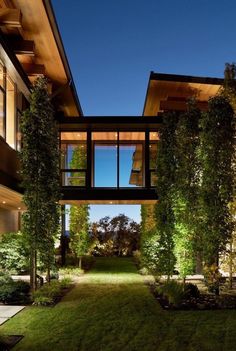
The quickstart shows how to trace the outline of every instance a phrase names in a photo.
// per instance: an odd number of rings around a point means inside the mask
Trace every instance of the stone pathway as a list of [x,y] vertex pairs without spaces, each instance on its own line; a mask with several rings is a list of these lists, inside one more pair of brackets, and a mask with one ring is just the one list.
[[0,325],[1,325],[9,319],[16,315],[18,313],[26,307],[24,306],[16,306],[4,305],[0,305]]

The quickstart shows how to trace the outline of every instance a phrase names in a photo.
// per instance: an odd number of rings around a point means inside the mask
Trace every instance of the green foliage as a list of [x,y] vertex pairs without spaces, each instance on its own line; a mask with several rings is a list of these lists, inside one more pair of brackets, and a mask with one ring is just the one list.
[[77,259],[81,258],[84,254],[86,254],[88,249],[89,243],[88,230],[89,226],[88,222],[89,218],[89,209],[87,205],[82,205],[76,206],[72,205],[70,209],[70,247],[73,253]]
[[21,153],[21,166],[22,184],[25,190],[24,195],[24,199],[27,209],[23,216],[23,230],[31,252],[31,265],[32,269],[31,276],[31,282],[35,288],[36,266],[36,252],[39,252],[41,260],[47,268],[50,268],[54,260],[54,239],[57,234],[59,225],[59,213],[58,209],[59,191],[59,148],[56,124],[54,117],[53,109],[47,89],[47,80],[44,78],[39,78],[35,83],[33,87],[30,99],[30,108],[24,112],[21,121],[21,129],[23,140],[23,147]]
[[201,241],[200,235],[201,231],[198,230],[199,220],[199,188],[200,166],[198,155],[199,147],[199,119],[201,115],[200,111],[196,108],[194,99],[188,102],[188,111],[180,115],[175,133],[176,133],[176,146],[175,153],[176,161],[175,188],[172,194],[173,208],[175,220],[174,250],[177,261],[177,268],[182,278],[194,272],[195,267],[196,251],[199,250]]
[[36,305],[50,305],[55,303],[61,296],[61,292],[62,288],[61,287],[60,282],[56,281],[52,281],[49,285],[49,283],[44,284],[43,286],[33,293],[32,297],[33,299],[33,304]]
[[140,228],[139,224],[129,218],[123,214],[119,214],[119,215],[112,218],[108,217],[109,216],[103,218],[97,223],[93,223],[91,227],[92,234],[91,239],[92,244],[91,247],[91,252],[96,256],[131,256],[133,252],[139,248]]
[[141,205],[141,228],[140,245],[141,257],[140,262],[142,267],[148,269],[152,272],[155,272],[156,268],[156,262],[158,261],[157,254],[157,249],[158,241],[157,243],[158,236],[156,232],[155,205]]
[[183,284],[179,283],[178,282],[174,280],[170,280],[161,285],[156,288],[156,290],[159,294],[164,296],[167,299],[169,303],[175,305],[173,306],[177,306],[180,304],[184,297],[184,293]]
[[69,277],[65,277],[61,279],[60,282],[60,286],[62,289],[66,289],[70,288],[73,282],[71,278]]
[[167,274],[168,276],[172,275],[174,268],[176,259],[174,255],[174,244],[173,237],[175,222],[173,207],[173,195],[175,191],[176,177],[176,158],[175,154],[176,150],[176,142],[175,133],[179,116],[174,111],[172,113],[167,113],[163,115],[163,125],[160,131],[160,139],[157,158],[157,192],[159,199],[159,201],[156,206],[156,214],[157,244],[157,255],[158,259],[157,266],[157,272],[161,274]]
[[234,223],[229,205],[233,200],[235,169],[235,159],[234,150],[235,146],[234,137],[235,133],[234,128],[234,114],[231,106],[227,99],[223,96],[216,96],[209,101],[209,111],[203,114],[200,123],[201,128],[200,135],[201,148],[200,153],[202,169],[201,186],[201,228],[203,236],[203,256],[205,265],[210,267],[213,263],[218,267],[218,259],[219,253],[224,251],[227,243],[231,238],[234,227]]
[[[81,259],[82,255],[86,254],[88,249],[89,243],[88,231],[89,227],[89,205],[72,205],[70,208],[70,247],[72,252],[79,261],[81,266]],[[70,163],[70,167],[73,169],[86,169],[87,165],[87,158],[86,153],[84,148],[81,147],[84,145],[78,145],[73,151],[72,157]],[[82,184],[78,183],[78,173],[72,173],[76,180],[71,180],[72,184],[79,186],[80,185],[84,185],[82,179]]]
[[190,283],[185,283],[184,288],[184,297],[188,299],[189,298],[193,297],[194,298],[198,298],[200,296],[200,292],[197,286],[197,285]]
[[28,300],[28,296],[30,288],[30,286],[27,282],[23,281],[14,281],[8,274],[0,272],[0,301],[4,303],[24,303]]
[[224,79],[224,85],[222,90],[221,93],[224,96],[229,100],[232,107],[233,107],[234,111],[236,111],[236,68],[236,64],[234,63],[227,63],[225,64]]
[[3,269],[8,271],[12,273],[17,273],[24,272],[29,270],[29,250],[26,245],[24,238],[21,232],[14,232],[10,233],[6,233],[0,236],[0,267]]

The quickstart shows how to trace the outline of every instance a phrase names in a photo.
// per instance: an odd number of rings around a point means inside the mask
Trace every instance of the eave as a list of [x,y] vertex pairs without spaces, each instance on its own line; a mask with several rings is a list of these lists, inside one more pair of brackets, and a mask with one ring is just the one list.
[[218,78],[202,77],[169,74],[157,73],[151,72],[148,84],[145,101],[143,112],[143,116],[156,116],[160,113],[166,110],[177,110],[179,111],[187,109],[187,100],[192,97],[196,97],[195,98],[201,111],[207,108],[207,101],[218,93],[223,83],[223,79]]

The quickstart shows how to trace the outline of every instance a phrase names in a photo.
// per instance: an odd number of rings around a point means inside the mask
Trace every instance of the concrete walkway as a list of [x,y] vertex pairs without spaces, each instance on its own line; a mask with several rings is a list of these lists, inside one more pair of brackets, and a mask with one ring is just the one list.
[[25,308],[25,306],[18,306],[4,305],[0,305],[0,325],[1,325],[8,320],[14,316],[19,312]]

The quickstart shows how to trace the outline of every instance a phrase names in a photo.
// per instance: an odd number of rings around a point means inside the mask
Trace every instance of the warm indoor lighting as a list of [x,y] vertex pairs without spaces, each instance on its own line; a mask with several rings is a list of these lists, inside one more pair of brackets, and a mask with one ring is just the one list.
[[6,201],[2,201],[3,204],[6,204]]
[[112,201],[110,201],[110,204],[112,204]]
[[21,210],[21,207],[18,207],[18,210]]

